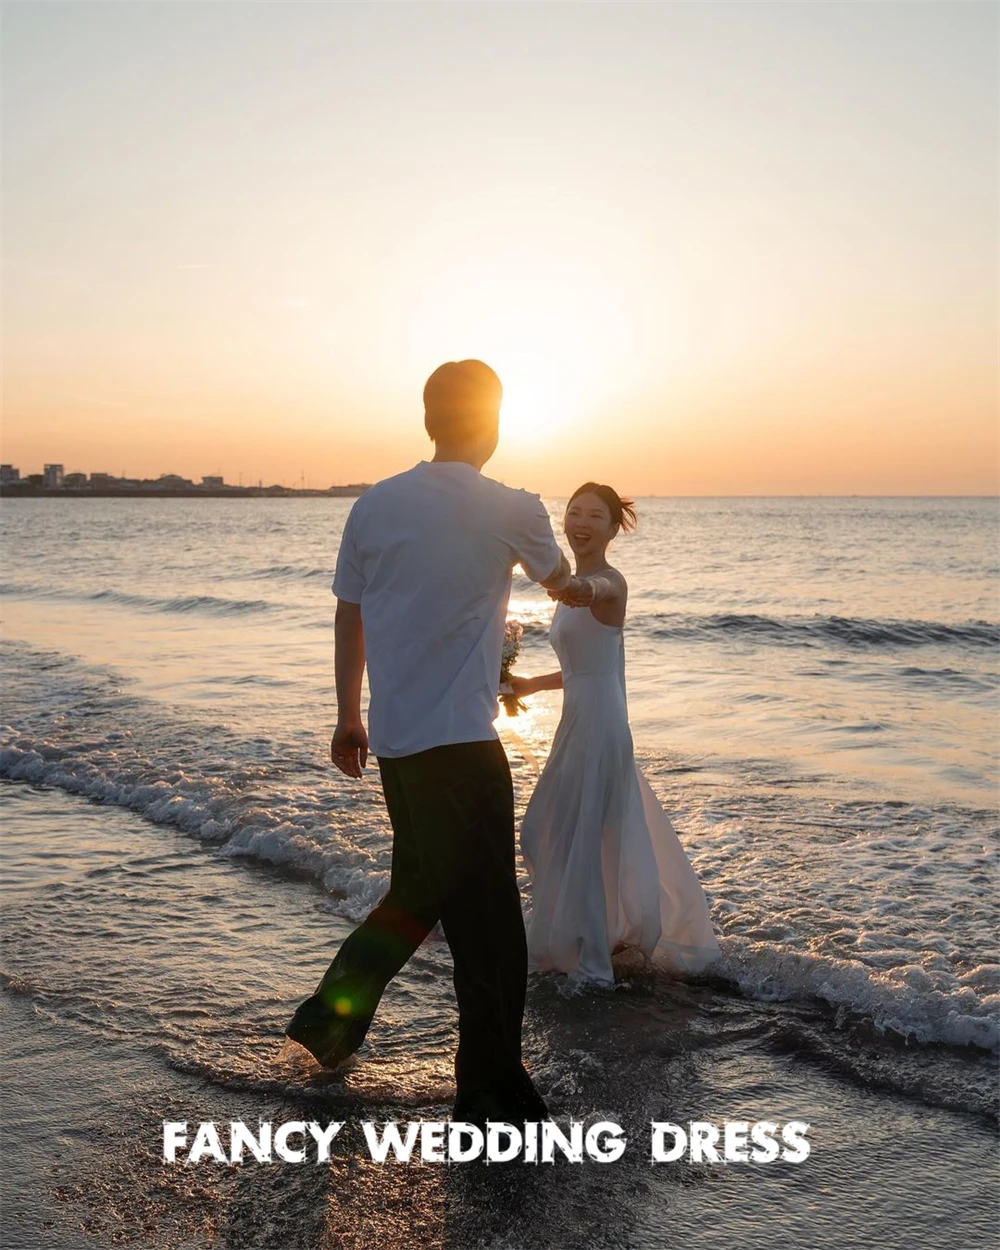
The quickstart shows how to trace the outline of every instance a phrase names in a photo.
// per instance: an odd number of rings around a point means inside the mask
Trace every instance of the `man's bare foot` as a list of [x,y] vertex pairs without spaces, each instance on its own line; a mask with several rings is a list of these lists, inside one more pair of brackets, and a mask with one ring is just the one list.
[[356,1052],[342,1059],[334,1065],[323,1064],[304,1046],[290,1037],[286,1037],[284,1043],[276,1057],[276,1062],[280,1064],[290,1064],[304,1070],[337,1071],[347,1071],[357,1066],[359,1058]]

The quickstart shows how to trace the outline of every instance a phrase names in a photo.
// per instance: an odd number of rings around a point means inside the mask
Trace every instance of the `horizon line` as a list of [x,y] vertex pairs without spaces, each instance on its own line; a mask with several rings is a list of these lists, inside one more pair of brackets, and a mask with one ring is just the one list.
[[[948,499],[993,500],[1000,503],[1000,491],[993,493],[966,493],[962,492],[932,493],[872,492],[831,493],[809,492],[779,493],[761,492],[757,493],[639,494],[633,496],[634,500],[759,499],[899,499],[922,500]],[[290,494],[300,494],[312,497],[321,497],[333,491],[364,487],[370,489],[385,478],[372,482],[334,484],[328,487],[306,488],[275,483],[261,488],[255,484],[241,486],[227,482],[222,489],[249,493],[272,489],[276,486]],[[15,498],[22,493],[24,498],[85,498],[90,492],[84,489],[70,488],[41,488],[30,491],[4,490],[3,498]],[[196,483],[191,491],[191,497],[224,498],[229,496],[205,493]],[[568,497],[568,493],[538,490],[538,496],[558,499]],[[129,495],[123,497],[161,498],[165,492],[150,490],[141,496]],[[5,487],[18,486],[24,483],[24,478],[20,482],[4,483]],[[111,497],[115,492],[104,493],[102,487],[102,494],[94,497]]]

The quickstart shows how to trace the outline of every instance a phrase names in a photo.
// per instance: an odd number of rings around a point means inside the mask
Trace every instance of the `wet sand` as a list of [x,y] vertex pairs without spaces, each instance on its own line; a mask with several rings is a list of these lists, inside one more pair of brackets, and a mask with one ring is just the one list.
[[[56,792],[6,786],[7,924],[5,924],[3,1206],[7,1250],[81,1250],[122,1245],[160,1250],[337,1250],[606,1248],[757,1246],[975,1248],[992,1244],[994,1130],[985,1119],[883,1092],[837,1073],[789,1032],[781,1044],[762,1007],[707,985],[666,985],[638,974],[614,992],[566,995],[552,978],[532,982],[524,1030],[527,1060],[558,1121],[609,1119],[623,1125],[630,1143],[618,1162],[505,1166],[372,1163],[360,1131],[361,1120],[446,1119],[453,1093],[448,1061],[456,1039],[445,948],[426,946],[388,992],[371,1045],[355,1067],[333,1075],[283,1057],[280,1029],[299,993],[350,925],[325,910],[320,890],[303,906],[302,882],[244,862],[224,859],[168,829]],[[277,1122],[345,1120],[329,1164],[164,1164],[161,1121]],[[803,1164],[650,1164],[649,1121],[809,1120],[812,1154]]]
[[[358,1107],[338,1137],[330,1164],[164,1165],[160,1156],[160,1121],[339,1119],[347,1105],[331,1091],[328,1107],[219,1088],[163,1069],[125,1043],[94,1046],[69,1027],[44,1024],[29,1001],[17,995],[4,997],[5,1069],[4,1246],[9,1250],[73,1250],[118,1245],[164,1250],[371,1250],[569,1247],[665,1247],[675,1245],[773,1246],[775,1229],[782,1243],[815,1246],[988,1246],[988,1193],[994,1141],[982,1126],[951,1115],[952,1132],[943,1137],[929,1114],[812,1078],[808,1093],[817,1111],[812,1157],[800,1166],[650,1165],[639,1115],[642,1108],[663,1119],[668,1111],[664,1091],[639,1090],[623,1122],[636,1133],[617,1163],[494,1166],[372,1163],[363,1142],[358,1120],[390,1111]],[[779,1065],[768,1072],[744,1062],[744,1086],[777,1111],[801,1100],[804,1090],[778,1087]],[[598,1080],[584,1098],[593,1104],[605,1093]]]

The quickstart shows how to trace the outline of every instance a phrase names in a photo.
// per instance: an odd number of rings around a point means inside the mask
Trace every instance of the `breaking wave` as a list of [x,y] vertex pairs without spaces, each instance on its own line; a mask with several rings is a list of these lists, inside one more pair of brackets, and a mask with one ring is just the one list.
[[631,619],[631,626],[638,626],[654,638],[717,641],[721,636],[756,642],[827,648],[831,643],[854,648],[899,647],[918,647],[932,645],[990,648],[1000,645],[1000,625],[985,621],[946,623],[930,621],[846,618],[835,616],[792,617],[776,618],[753,614],[718,613],[701,616],[686,614],[652,614]]
[[78,603],[109,603],[155,613],[180,614],[192,613],[213,616],[237,616],[280,611],[280,605],[259,599],[237,599],[208,595],[177,596],[168,598],[150,596],[107,589],[91,592],[74,592],[61,589],[3,582],[0,586],[0,595],[57,600]]

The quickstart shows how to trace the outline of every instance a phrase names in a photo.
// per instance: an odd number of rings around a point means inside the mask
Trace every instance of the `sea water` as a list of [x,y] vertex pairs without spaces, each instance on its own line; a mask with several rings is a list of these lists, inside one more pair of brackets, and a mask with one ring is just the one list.
[[[552,975],[531,978],[525,1036],[528,1061],[555,1114],[627,1116],[643,1086],[643,1063],[672,1055],[654,1119],[810,1119],[821,1079],[824,1106],[866,1090],[905,1106],[994,1116],[1000,973],[996,933],[998,612],[996,503],[988,499],[640,499],[638,531],[615,542],[610,557],[628,578],[627,685],[636,757],[668,811],[709,897],[724,956],[708,977],[687,985],[636,964],[615,991],[581,990]],[[350,499],[49,499],[4,501],[2,774],[7,780],[5,986],[51,1017],[97,1036],[138,1040],[167,1067],[230,1089],[318,1096],[328,1086],[276,1062],[281,1028],[296,1001],[310,993],[344,934],[379,900],[388,883],[391,840],[374,764],[360,785],[335,773],[327,759],[334,717],[332,571]],[[449,1103],[455,1027],[447,946],[431,937],[389,991],[348,1088],[351,1097],[415,1118]],[[559,713],[559,693],[546,693],[497,726],[512,762],[519,814],[543,765]],[[517,672],[540,673],[557,667],[546,638],[553,603],[516,573],[509,613],[526,627]],[[655,1208],[636,1218],[647,1244],[660,1244]],[[780,1100],[765,1075],[787,1063]],[[557,529],[564,500],[547,500]]]

